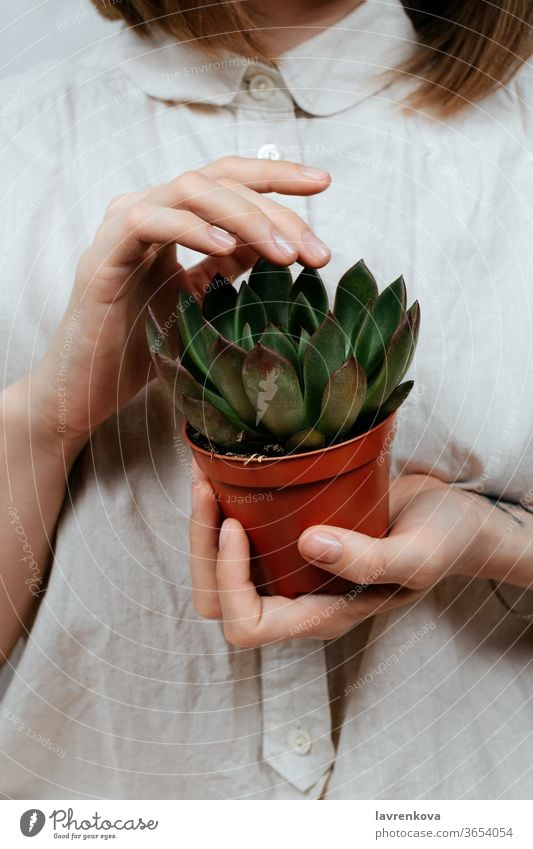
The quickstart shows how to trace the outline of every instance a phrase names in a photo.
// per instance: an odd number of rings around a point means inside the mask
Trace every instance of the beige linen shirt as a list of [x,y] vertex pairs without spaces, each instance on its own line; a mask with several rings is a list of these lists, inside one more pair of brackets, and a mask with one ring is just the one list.
[[[143,41],[126,29],[64,64],[44,64],[0,86],[2,353],[7,383],[24,374],[43,353],[67,303],[78,255],[90,242],[107,202],[115,195],[155,184],[229,154],[289,158],[330,170],[334,182],[324,195],[283,199],[330,245],[334,257],[323,273],[331,291],[339,274],[362,255],[384,285],[403,272],[412,298],[420,299],[423,315],[420,345],[412,373],[417,387],[402,411],[394,451],[394,472],[432,473],[465,489],[480,491],[517,502],[533,494],[533,350],[532,291],[533,247],[532,68],[526,65],[509,85],[447,122],[398,108],[403,84],[382,76],[413,48],[414,32],[398,0],[369,0],[344,19],[286,54],[277,71],[251,59],[207,59],[190,44],[178,45],[161,38]],[[484,580],[448,579],[417,604],[375,618],[328,645],[307,639],[251,651],[229,647],[219,622],[201,620],[192,607],[187,552],[190,476],[189,458],[158,385],[151,384],[98,430],[77,461],[58,525],[50,582],[31,632],[4,669],[0,725],[0,789],[7,797],[218,798],[282,799],[345,798],[530,798],[533,793],[531,634],[525,622],[508,613]],[[64,357],[76,343],[76,316],[72,316]],[[196,256],[184,250],[185,265]]]

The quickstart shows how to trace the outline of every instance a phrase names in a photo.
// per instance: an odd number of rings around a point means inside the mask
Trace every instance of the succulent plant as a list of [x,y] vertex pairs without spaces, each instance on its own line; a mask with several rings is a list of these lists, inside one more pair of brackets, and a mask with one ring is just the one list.
[[375,279],[362,259],[345,272],[338,284],[332,312],[323,281],[316,270],[304,268],[294,282],[289,269],[259,259],[239,291],[220,275],[214,275],[201,307],[195,297],[180,289],[176,314],[182,354],[175,360],[165,334],[150,309],[147,321],[147,338],[157,374],[175,406],[182,412],[193,429],[203,435],[212,446],[250,454],[275,444],[287,452],[317,449],[345,439],[371,426],[399,407],[412,388],[412,381],[401,383],[416,348],[420,313],[417,301],[407,310],[405,283],[401,276],[379,294]]

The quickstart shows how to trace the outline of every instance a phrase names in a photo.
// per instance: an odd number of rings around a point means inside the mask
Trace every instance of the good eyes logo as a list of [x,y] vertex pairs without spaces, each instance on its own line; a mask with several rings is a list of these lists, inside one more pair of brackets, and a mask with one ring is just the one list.
[[23,813],[20,819],[20,829],[23,835],[27,837],[33,837],[40,833],[45,823],[45,815],[41,810],[35,809],[30,809]]

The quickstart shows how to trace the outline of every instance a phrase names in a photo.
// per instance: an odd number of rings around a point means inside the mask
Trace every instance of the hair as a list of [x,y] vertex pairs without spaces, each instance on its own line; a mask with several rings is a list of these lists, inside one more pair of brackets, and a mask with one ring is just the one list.
[[[407,102],[415,109],[428,109],[442,115],[449,115],[472,103],[480,100],[500,86],[505,85],[533,52],[533,0],[400,0],[418,35],[418,47],[413,54],[398,70],[411,78],[416,85]],[[266,46],[260,35],[261,19],[240,0],[97,0],[91,1],[106,18],[122,19],[141,35],[147,35],[154,31],[163,31],[181,40],[195,40],[206,53],[214,54],[221,49],[227,49],[237,54],[270,61]]]

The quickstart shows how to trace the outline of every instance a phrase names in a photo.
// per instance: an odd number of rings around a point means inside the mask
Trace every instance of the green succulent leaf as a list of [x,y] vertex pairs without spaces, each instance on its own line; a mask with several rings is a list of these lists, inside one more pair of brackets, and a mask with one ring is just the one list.
[[300,293],[304,295],[314,312],[319,324],[323,321],[327,314],[329,309],[329,301],[326,289],[319,272],[315,269],[304,268],[297,277],[291,289],[290,296],[293,302]]
[[414,383],[412,379],[399,385],[391,394],[382,406],[379,412],[385,417],[396,411],[406,399],[412,390]]
[[405,315],[393,335],[387,350],[386,356],[379,372],[369,388],[362,412],[369,413],[377,411],[386,401],[399,384],[411,361],[417,341],[418,335],[420,314],[418,302],[415,302]]
[[364,358],[360,360],[364,365],[368,374],[371,375],[377,371],[382,364],[386,351],[394,333],[405,313],[406,305],[406,289],[402,275],[396,280],[392,283],[379,295],[372,312],[372,320],[367,327],[368,338],[364,344],[365,351]]
[[242,367],[246,354],[246,350],[219,336],[210,348],[209,353],[209,377],[221,396],[225,399],[242,421],[253,426],[255,422],[255,412],[249,401],[242,382]]
[[345,350],[348,350],[353,343],[365,318],[368,301],[374,302],[378,296],[378,287],[375,279],[362,258],[345,273],[340,279],[336,293],[333,312],[345,332],[348,343]]
[[230,341],[234,341],[233,337],[234,327],[234,310],[237,299],[237,291],[232,284],[219,274],[216,274],[212,280],[209,289],[205,295],[203,302],[203,313],[205,317],[218,331],[222,335]]
[[365,399],[367,388],[366,374],[363,368],[352,356],[334,371],[324,389],[321,405],[321,412],[317,428],[329,441],[351,430],[362,408]]
[[361,323],[353,343],[353,353],[358,362],[366,366],[369,355],[374,325],[373,310],[373,302],[369,301],[365,309],[361,314]]
[[344,332],[332,314],[328,313],[327,317],[316,331],[311,335],[305,352],[303,369],[304,377],[305,400],[308,424],[315,424],[320,414],[320,409],[324,388],[331,375],[346,360]]
[[250,288],[263,304],[269,321],[280,327],[287,327],[288,311],[292,281],[292,277],[288,268],[279,266],[264,259],[259,259],[254,266],[250,275],[249,282]]
[[289,360],[297,372],[299,368],[298,359],[298,353],[291,339],[281,330],[273,324],[269,322],[259,341],[264,346],[275,351],[282,356]]
[[411,328],[411,346],[406,366],[405,365],[404,373],[408,369],[412,362],[418,341],[420,322],[420,309],[419,302],[415,301],[407,313],[406,316]]
[[248,323],[254,343],[257,342],[267,323],[267,317],[264,305],[256,294],[250,288],[248,284],[243,283],[239,291],[237,298],[234,315],[234,339],[238,344],[242,344],[244,333],[244,327]]
[[172,358],[172,351],[168,339],[168,335],[161,327],[152,309],[149,305],[147,311],[147,316],[145,326],[146,335],[149,349],[151,354],[159,353],[167,357]]
[[290,362],[284,357],[258,343],[252,351],[246,354],[242,370],[243,383],[250,402],[256,411],[256,426],[260,424],[282,441],[303,427],[305,408],[297,374]]
[[319,326],[321,322],[305,295],[300,291],[290,306],[289,311],[288,323],[289,331],[292,337],[298,337],[300,333],[300,329],[303,328],[311,335]]
[[203,375],[207,377],[208,367],[208,352],[210,347],[217,338],[218,333],[215,329],[203,316],[197,301],[194,297],[180,289],[178,299],[177,322],[184,351]]
[[202,384],[178,361],[156,354],[153,359],[156,371],[166,393],[176,408],[185,415],[183,400],[184,396],[199,400],[206,400],[221,412],[234,426],[238,430],[246,430],[255,434],[259,434],[258,430],[251,424],[244,422],[230,404],[207,386]]
[[252,350],[255,344],[250,325],[247,321],[243,328],[243,332],[241,342],[241,346],[244,350],[248,351]]
[[317,270],[304,268],[293,283],[289,269],[260,259],[238,292],[221,274],[215,274],[201,308],[194,296],[179,290],[177,320],[182,356],[176,359],[167,334],[161,327],[152,309],[147,310],[146,334],[156,373],[168,396],[196,428],[215,445],[230,446],[243,453],[260,450],[276,442],[293,452],[319,449],[352,432],[359,418],[362,429],[396,410],[408,395],[414,382],[401,383],[416,347],[420,316],[417,302],[407,311],[405,284],[401,276],[379,294],[375,280],[362,259],[345,273],[338,284],[333,312],[329,312],[327,291]]
[[300,333],[298,345],[298,358],[300,363],[303,363],[303,359],[310,339],[310,335],[306,329],[302,327]]
[[313,428],[307,428],[298,432],[292,436],[286,441],[285,446],[288,451],[297,451],[297,452],[317,450],[324,447],[326,443],[323,435]]
[[242,431],[235,427],[215,406],[205,399],[195,399],[185,395],[183,399],[184,413],[188,422],[198,431],[204,435],[210,442],[228,447],[237,445],[242,437]]
[[167,395],[178,410],[183,413],[182,395],[186,394],[194,398],[201,398],[203,394],[202,388],[195,379],[181,363],[173,359],[159,353],[155,352],[152,357],[156,373]]
[[261,437],[261,432],[253,426],[243,421],[225,399],[220,396],[206,387],[204,387],[204,391],[203,398],[206,399],[233,424],[238,431],[247,432]]

